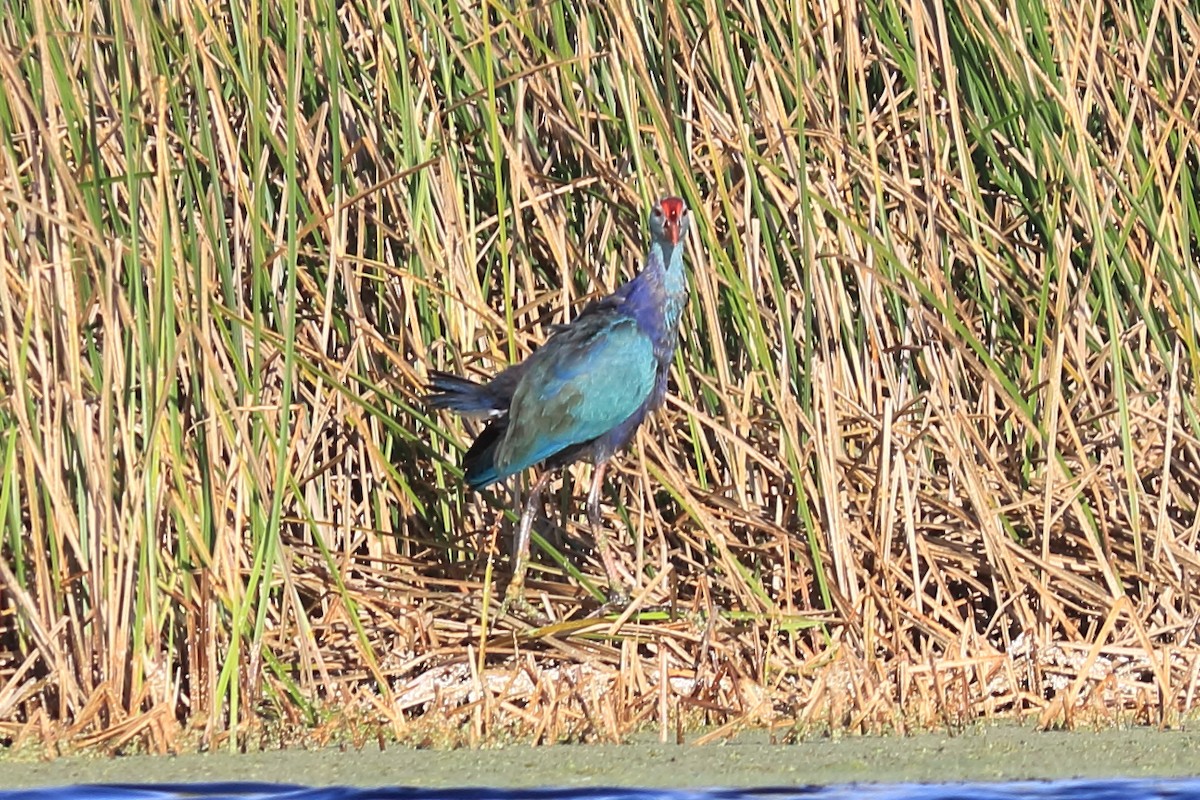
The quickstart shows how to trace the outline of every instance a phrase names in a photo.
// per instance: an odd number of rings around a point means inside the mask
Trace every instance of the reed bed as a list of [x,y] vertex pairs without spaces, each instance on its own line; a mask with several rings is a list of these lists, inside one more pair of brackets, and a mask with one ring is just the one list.
[[[1033,717],[1041,726],[1186,723],[1200,691],[1199,338],[1200,16],[1188,0],[802,4],[776,2],[306,2],[296,6],[48,0],[7,6],[0,17],[0,744],[108,752],[393,739],[423,743],[616,740],[646,727],[671,740],[703,727],[707,741],[764,725],[781,736],[959,726],[987,717]],[[461,453],[475,427],[424,408],[423,386],[432,368],[484,375],[530,353],[557,324],[640,268],[649,202],[676,192],[692,208],[691,291],[668,403],[614,470],[603,510],[639,588],[624,614],[600,606],[602,580],[580,507],[589,465],[563,475],[537,524],[529,597],[550,623],[498,616],[517,486],[475,496],[459,486]]]

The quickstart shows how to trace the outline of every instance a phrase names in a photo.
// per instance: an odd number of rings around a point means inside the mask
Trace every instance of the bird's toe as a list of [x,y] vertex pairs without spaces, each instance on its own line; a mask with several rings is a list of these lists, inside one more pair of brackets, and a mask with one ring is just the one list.
[[520,617],[537,625],[545,624],[550,620],[545,614],[528,601],[524,594],[523,587],[514,591],[511,584],[508,590],[496,616],[497,620],[503,619],[511,611]]
[[625,609],[629,604],[631,600],[631,595],[629,591],[626,587],[620,585],[610,586],[606,596],[606,601],[605,606],[608,610],[617,611]]

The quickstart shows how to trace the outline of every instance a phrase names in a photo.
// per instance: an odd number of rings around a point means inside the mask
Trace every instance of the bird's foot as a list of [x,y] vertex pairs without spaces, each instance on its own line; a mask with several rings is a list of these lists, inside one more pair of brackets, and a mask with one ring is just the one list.
[[631,595],[628,589],[624,586],[620,584],[615,584],[610,586],[606,595],[606,600],[602,607],[606,611],[621,611],[628,607],[631,601]]
[[524,587],[510,584],[495,619],[499,620],[504,618],[511,610],[516,612],[522,617],[536,624],[544,624],[549,621],[546,615],[529,602],[524,593]]

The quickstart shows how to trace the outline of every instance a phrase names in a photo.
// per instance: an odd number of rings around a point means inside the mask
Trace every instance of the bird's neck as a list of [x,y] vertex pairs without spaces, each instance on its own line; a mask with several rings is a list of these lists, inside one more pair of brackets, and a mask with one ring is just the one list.
[[626,311],[634,317],[654,342],[656,355],[662,363],[669,362],[673,355],[677,340],[678,326],[687,295],[687,285],[683,259],[683,246],[656,241],[650,248],[645,266],[641,273],[631,281],[624,293]]
[[[658,252],[658,258],[650,260],[657,264],[662,273],[662,280],[664,289],[668,297],[679,298],[680,310],[687,293],[687,286],[683,260],[683,252],[684,248],[682,242],[675,245],[665,242],[655,242],[652,246],[652,252]],[[678,312],[674,321],[678,323]]]
[[656,243],[652,247],[652,251],[658,251],[659,257],[653,260],[659,268],[664,296],[664,326],[674,339],[687,295],[687,284],[683,260],[683,244]]

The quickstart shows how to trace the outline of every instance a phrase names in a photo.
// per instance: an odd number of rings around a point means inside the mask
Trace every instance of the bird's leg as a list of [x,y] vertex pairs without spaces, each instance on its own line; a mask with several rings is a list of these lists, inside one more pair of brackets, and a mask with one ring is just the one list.
[[592,481],[587,501],[587,510],[590,532],[601,557],[609,584],[608,594],[610,602],[623,605],[628,598],[628,593],[617,566],[616,555],[613,551],[609,538],[602,524],[600,509],[600,497],[607,461],[601,461],[595,465]]
[[505,615],[509,606],[514,606],[527,613],[537,615],[524,596],[524,586],[530,547],[530,536],[533,519],[540,505],[542,492],[551,475],[550,471],[544,471],[533,485],[519,521],[513,544],[512,557],[512,577],[507,588],[499,616]]

